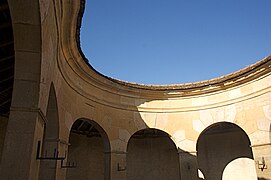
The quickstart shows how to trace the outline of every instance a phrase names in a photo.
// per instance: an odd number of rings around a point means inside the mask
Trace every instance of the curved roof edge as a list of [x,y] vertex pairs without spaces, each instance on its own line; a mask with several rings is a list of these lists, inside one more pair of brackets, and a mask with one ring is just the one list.
[[[80,37],[80,30],[82,22],[83,15],[85,10],[85,0],[80,0],[80,8],[77,17],[76,38],[76,42],[78,50],[82,58],[89,67],[96,73],[112,82],[125,86],[135,88],[149,90],[156,90],[160,91],[171,90],[180,90],[199,89],[203,89],[207,87],[213,86],[217,86],[227,88],[226,85],[231,84],[227,87],[231,87],[237,83],[242,84],[245,82],[249,81],[265,74],[271,71],[271,55],[270,55],[255,63],[237,71],[215,78],[208,80],[206,80],[195,82],[179,84],[160,85],[152,84],[142,84],[130,82],[113,78],[105,75],[96,70],[89,62],[85,56],[81,48]],[[264,68],[264,70],[257,72],[260,68]],[[255,77],[250,77],[253,75]]]

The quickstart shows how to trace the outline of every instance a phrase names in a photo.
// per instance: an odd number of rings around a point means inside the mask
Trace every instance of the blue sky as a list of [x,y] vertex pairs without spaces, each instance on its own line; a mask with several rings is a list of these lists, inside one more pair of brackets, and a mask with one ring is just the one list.
[[92,66],[98,71],[106,75],[117,79],[144,84],[177,84],[189,82],[193,82],[215,78],[236,71],[254,63],[263,58],[271,54],[271,16],[270,12],[271,0],[152,0],[86,0],[86,6],[81,29],[81,48]]

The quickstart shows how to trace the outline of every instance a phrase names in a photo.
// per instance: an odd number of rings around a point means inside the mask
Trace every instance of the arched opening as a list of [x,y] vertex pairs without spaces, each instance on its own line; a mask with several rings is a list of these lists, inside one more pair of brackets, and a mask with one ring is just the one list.
[[127,179],[130,180],[150,180],[148,179],[163,180],[168,179],[175,180],[180,179],[179,160],[177,149],[174,143],[170,138],[168,134],[160,130],[154,129],[145,129],[137,132],[131,137],[128,143],[127,156]]
[[232,123],[226,122],[220,122],[210,126],[203,131],[199,137],[197,144],[197,155],[199,168],[204,175],[206,179],[210,180],[243,179],[245,175],[241,172],[247,173],[246,180],[255,180],[257,177],[254,163],[253,163],[253,155],[252,150],[250,146],[250,141],[246,133],[238,126]]
[[0,30],[0,35],[1,33],[0,40],[0,163],[1,165],[1,160],[4,143],[9,116],[12,97],[13,86],[14,76],[14,66],[15,60],[13,30],[12,23],[9,6],[7,0],[2,0],[0,3],[0,23],[1,21]]
[[110,145],[108,137],[105,131],[96,122],[89,120],[84,119],[80,119],[75,121],[71,129],[69,141],[70,145],[68,151],[68,162],[66,162],[67,166],[76,164],[76,168],[67,168],[67,180],[83,180],[87,179],[104,180],[102,179],[109,180],[110,178]]
[[[54,157],[55,155],[59,150],[58,151],[59,141],[59,124],[58,109],[56,95],[55,90],[53,85],[51,85],[49,95],[47,109],[46,117],[47,121],[45,124],[44,129],[44,134],[42,150],[42,156],[47,157]],[[50,160],[42,159],[40,165],[40,179],[43,180],[52,180],[56,179],[56,175],[57,161],[55,160]]]

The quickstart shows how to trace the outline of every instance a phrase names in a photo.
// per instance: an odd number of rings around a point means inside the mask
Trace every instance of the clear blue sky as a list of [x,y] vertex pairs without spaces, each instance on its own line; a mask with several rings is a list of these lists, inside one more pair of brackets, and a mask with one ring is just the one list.
[[271,54],[271,16],[270,12],[271,4],[271,0],[86,0],[86,5],[81,32],[81,48],[92,66],[98,71],[107,76],[122,80],[144,84],[175,84],[198,81],[215,78],[236,71],[254,63],[263,58]]

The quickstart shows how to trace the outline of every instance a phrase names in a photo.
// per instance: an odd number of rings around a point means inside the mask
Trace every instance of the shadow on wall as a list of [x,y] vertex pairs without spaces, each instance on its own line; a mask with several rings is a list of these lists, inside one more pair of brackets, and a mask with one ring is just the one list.
[[190,153],[179,148],[178,147],[178,151],[180,166],[180,175],[181,179],[190,180],[200,179],[199,178],[198,169],[197,156]]
[[[56,152],[59,152],[59,140],[58,142],[59,136],[59,122],[58,107],[56,94],[55,89],[53,84],[51,84],[49,93],[47,109],[46,116],[47,121],[44,126],[44,130],[42,146],[42,156],[50,157],[54,157]],[[56,175],[57,161],[40,160],[40,172],[39,176],[40,180],[55,179]]]
[[271,179],[261,178],[263,177],[258,177],[258,180],[269,180]]
[[[144,120],[141,114],[139,112],[134,114],[139,117],[135,118],[135,122],[136,120],[134,128],[138,128],[132,132],[134,133],[129,140],[127,147],[127,180],[138,180],[151,179],[162,180],[170,178],[171,179],[183,179],[190,180],[199,179],[198,174],[198,169],[197,158],[195,153],[192,154],[178,147],[171,138],[169,134],[160,129],[157,129],[149,127]],[[137,100],[136,108],[143,104],[153,100],[145,100],[141,102]],[[169,174],[169,172],[173,169],[177,170]],[[155,175],[151,176],[149,175],[155,172]],[[155,136],[156,133],[158,137]]]
[[[197,161],[196,157],[187,152],[176,148],[176,146],[167,133],[157,129],[148,128],[138,131],[129,139],[128,143],[126,156],[127,160],[125,172],[127,176],[127,180],[147,180],[151,179],[162,180],[166,179],[175,180],[184,179],[191,180],[198,179],[197,170]],[[88,179],[110,179],[109,175],[111,167],[109,152],[111,151],[108,139],[106,133],[96,122],[85,119],[79,119],[73,124],[70,135],[70,144],[68,154],[68,162],[77,162],[77,168],[67,169],[67,179],[75,179],[79,180]]]
[[160,130],[152,128],[140,130],[133,134],[128,143],[127,152],[127,180],[138,180],[151,179],[162,180],[166,179],[170,176],[172,180],[176,180],[180,179],[178,153],[175,145],[170,138],[168,134]]

